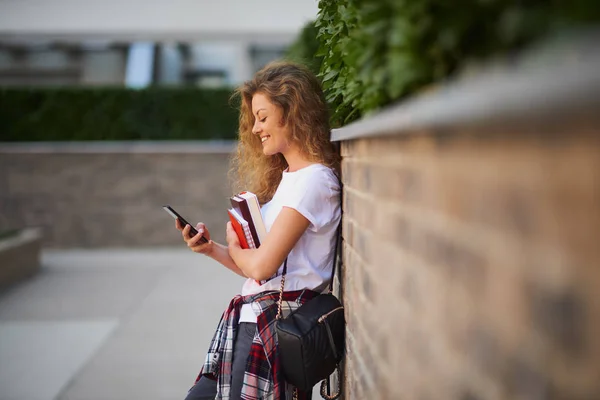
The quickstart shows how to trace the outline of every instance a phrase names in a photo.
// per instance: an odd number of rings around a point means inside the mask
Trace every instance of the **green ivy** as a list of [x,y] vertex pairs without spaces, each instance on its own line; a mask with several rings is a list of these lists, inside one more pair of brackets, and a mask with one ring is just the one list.
[[319,74],[332,110],[332,123],[333,127],[344,125],[386,105],[445,79],[470,63],[497,55],[515,51],[543,36],[569,28],[587,24],[597,24],[600,20],[600,2],[596,0],[407,0],[320,0],[318,17],[315,24],[320,45],[316,55],[323,58]]
[[100,140],[184,140],[207,139],[235,139],[237,132],[237,112],[229,103],[231,91],[227,89],[169,88],[153,88],[138,90],[119,88],[79,88],[30,88],[18,89],[6,88],[0,89],[0,141],[77,141]]

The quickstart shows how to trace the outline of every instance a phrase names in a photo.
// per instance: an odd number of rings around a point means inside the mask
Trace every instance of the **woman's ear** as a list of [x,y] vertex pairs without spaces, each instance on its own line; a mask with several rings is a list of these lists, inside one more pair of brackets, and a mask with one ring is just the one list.
[[285,137],[286,144],[289,148],[290,147],[295,143],[298,143],[298,141],[295,134],[295,129],[294,129],[290,126],[288,126],[286,138]]
[[282,115],[282,116],[279,122],[279,126],[282,127],[286,127],[286,126],[288,123],[288,118],[286,118],[286,117]]

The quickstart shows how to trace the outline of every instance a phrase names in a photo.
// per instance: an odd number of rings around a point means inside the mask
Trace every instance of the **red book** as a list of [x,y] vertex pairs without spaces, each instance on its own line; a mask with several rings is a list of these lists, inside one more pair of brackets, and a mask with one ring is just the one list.
[[238,236],[242,249],[249,249],[248,241],[246,240],[246,236],[244,233],[244,228],[242,224],[236,216],[237,213],[233,210],[227,210],[227,214],[229,214],[229,219],[233,228],[233,229]]

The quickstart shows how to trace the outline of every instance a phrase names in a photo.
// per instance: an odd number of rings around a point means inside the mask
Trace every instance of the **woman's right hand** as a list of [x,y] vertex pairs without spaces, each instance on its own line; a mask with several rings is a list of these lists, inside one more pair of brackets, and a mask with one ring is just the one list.
[[[183,226],[179,220],[180,219],[176,219],[176,227],[182,234],[182,236],[188,247],[193,251],[201,254],[208,255],[211,253],[214,243],[210,239],[210,234],[203,223],[199,223],[195,226],[199,234],[192,236],[190,234],[190,225]],[[201,243],[200,240],[203,236],[209,241],[206,243]]]

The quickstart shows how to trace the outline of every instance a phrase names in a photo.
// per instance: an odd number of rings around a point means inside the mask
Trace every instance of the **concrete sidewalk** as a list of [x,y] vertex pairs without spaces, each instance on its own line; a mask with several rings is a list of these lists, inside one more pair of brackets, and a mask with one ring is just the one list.
[[183,247],[176,249],[43,251],[42,272],[34,278],[0,294],[0,400],[80,400],[183,399],[196,376],[219,318],[232,296],[240,291],[243,280],[208,258],[193,253]]

